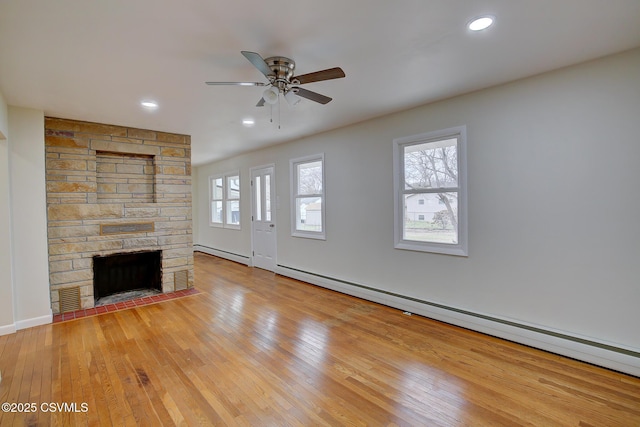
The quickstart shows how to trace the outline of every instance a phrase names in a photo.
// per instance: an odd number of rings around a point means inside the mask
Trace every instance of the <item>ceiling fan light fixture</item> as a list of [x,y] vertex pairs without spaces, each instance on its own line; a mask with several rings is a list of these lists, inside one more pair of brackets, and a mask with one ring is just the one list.
[[301,97],[296,94],[293,90],[290,90],[285,93],[284,97],[288,104],[293,107],[297,105],[301,100]]
[[467,24],[467,28],[472,31],[481,31],[491,26],[495,22],[495,17],[491,15],[483,15],[473,19]]
[[279,90],[276,88],[272,86],[264,91],[263,94],[263,98],[265,102],[272,105],[277,103],[279,98]]

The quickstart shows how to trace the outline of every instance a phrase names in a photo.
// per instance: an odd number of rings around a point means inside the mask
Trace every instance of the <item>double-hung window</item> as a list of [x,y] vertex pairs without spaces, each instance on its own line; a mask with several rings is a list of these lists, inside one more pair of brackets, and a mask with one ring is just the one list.
[[212,176],[209,178],[210,186],[210,226],[240,229],[240,179],[238,171],[230,173]]
[[395,229],[395,248],[463,256],[468,255],[467,242],[466,154],[466,127],[462,126],[453,128],[395,139],[394,144],[394,161]]
[[325,211],[324,160],[324,154],[310,156],[291,160],[290,165],[292,197],[291,203],[292,209],[292,236],[321,239],[325,239]]

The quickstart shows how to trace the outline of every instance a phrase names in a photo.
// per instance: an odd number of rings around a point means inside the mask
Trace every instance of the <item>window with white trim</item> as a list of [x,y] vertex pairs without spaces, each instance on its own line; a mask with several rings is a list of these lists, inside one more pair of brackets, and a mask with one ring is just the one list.
[[394,211],[395,227],[395,248],[463,256],[468,255],[467,240],[466,146],[466,126],[453,128],[395,139],[394,144],[394,187],[395,207]]
[[325,239],[325,217],[324,154],[319,154],[290,160],[290,165],[292,220],[292,236],[321,239]]
[[225,174],[209,176],[210,190],[210,225],[220,227],[240,229],[240,177],[238,171]]

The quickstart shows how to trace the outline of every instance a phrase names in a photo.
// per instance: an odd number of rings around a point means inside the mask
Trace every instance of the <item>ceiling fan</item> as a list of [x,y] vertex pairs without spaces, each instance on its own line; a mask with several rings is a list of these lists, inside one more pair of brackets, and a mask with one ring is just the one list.
[[246,58],[267,78],[269,82],[206,82],[207,85],[228,85],[251,86],[268,86],[256,106],[261,108],[265,103],[274,104],[278,102],[281,93],[292,106],[298,103],[301,97],[323,104],[330,102],[332,98],[300,87],[298,86],[309,83],[346,77],[342,68],[337,67],[301,75],[294,76],[295,62],[291,59],[284,57],[276,56],[263,59],[257,52],[241,51],[242,55]]

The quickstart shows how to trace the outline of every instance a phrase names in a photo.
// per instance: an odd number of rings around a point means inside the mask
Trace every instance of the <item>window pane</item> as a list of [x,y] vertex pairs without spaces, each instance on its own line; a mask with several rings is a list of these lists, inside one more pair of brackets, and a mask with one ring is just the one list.
[[316,161],[312,162],[297,165],[297,195],[314,194],[322,194],[322,182],[323,178],[322,173],[322,161]]
[[239,176],[230,176],[228,177],[227,178],[227,199],[238,199],[239,197],[240,191]]
[[[458,214],[457,193],[447,193],[415,194],[408,194],[404,195],[403,224],[403,240],[451,244],[458,244]],[[424,204],[419,203],[420,199],[424,200]]]
[[271,186],[270,180],[271,176],[272,175],[269,174],[265,175],[265,220],[267,221],[271,221],[271,205],[270,184]]
[[236,175],[237,176],[227,176],[227,199],[240,199],[240,177]]
[[458,187],[457,139],[453,138],[440,141],[404,146],[404,173],[405,189],[452,188]]
[[256,220],[261,222],[262,218],[261,193],[261,177],[257,175],[255,182],[255,193],[256,197],[255,201],[256,211]]
[[222,223],[222,201],[213,201],[211,205],[211,222],[216,223]]
[[303,197],[301,198],[296,198],[296,230],[303,231],[311,231],[322,232],[322,198],[316,197]]
[[222,178],[217,178],[212,180],[212,199],[217,200],[221,200],[223,197],[223,189]]
[[236,201],[227,201],[226,205],[227,215],[226,219],[227,224],[240,225],[240,218],[239,201],[235,200]]

